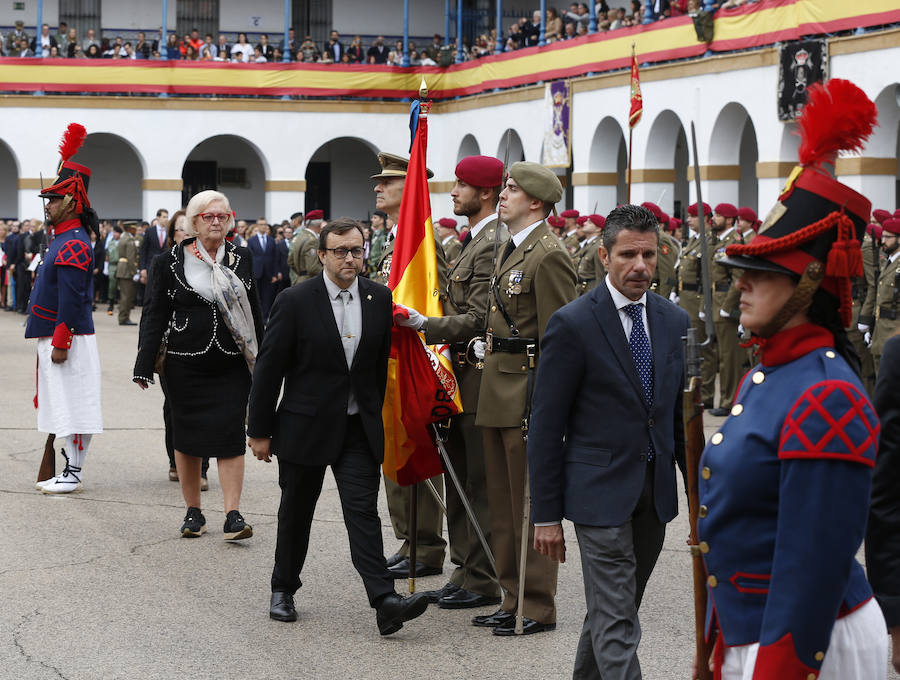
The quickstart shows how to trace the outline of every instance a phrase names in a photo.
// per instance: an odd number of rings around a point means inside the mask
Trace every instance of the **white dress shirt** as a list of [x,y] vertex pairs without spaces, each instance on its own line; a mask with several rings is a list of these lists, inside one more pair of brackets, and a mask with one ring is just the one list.
[[469,232],[473,240],[483,228],[491,221],[497,219],[497,214],[496,212],[487,216],[480,221],[475,225],[470,228]]
[[629,315],[624,309],[627,305],[634,304],[640,304],[642,321],[649,343],[650,337],[646,305],[647,301],[647,296],[646,291],[639,299],[634,301],[629,299],[612,285],[608,273],[605,278],[605,282],[610,293],[624,331],[627,343],[629,341],[633,325],[633,321]]
[[[358,278],[354,278],[353,282],[347,289],[350,294],[350,302],[345,307],[340,294],[343,289],[336,284],[324,272],[322,274],[339,334],[344,326],[344,317],[345,313],[349,314],[348,324],[349,332],[342,335],[341,339],[345,354],[348,360],[348,368],[352,365],[352,361],[358,347],[362,328],[362,313],[359,293]],[[353,415],[359,413],[359,407],[351,388],[348,398],[347,415]]]
[[534,229],[544,221],[543,219],[526,227],[515,235],[510,237],[514,244],[514,247],[518,248],[527,238]]

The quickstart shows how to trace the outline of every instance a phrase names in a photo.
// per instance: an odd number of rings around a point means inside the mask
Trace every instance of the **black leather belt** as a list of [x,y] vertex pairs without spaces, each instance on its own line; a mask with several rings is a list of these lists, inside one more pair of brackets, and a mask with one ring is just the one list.
[[683,290],[694,291],[698,291],[700,288],[699,284],[682,283],[681,286]]
[[727,292],[731,287],[731,283],[715,283],[713,287],[716,292]]
[[900,316],[900,311],[894,308],[881,306],[879,309],[879,319],[897,320]]
[[468,343],[450,343],[450,349],[452,360],[455,361],[458,366],[462,367],[467,364],[466,356],[467,358]]
[[537,339],[517,337],[510,338],[498,337],[488,332],[486,341],[488,353],[500,352],[516,354],[523,354],[527,352],[530,347],[535,348],[539,345]]

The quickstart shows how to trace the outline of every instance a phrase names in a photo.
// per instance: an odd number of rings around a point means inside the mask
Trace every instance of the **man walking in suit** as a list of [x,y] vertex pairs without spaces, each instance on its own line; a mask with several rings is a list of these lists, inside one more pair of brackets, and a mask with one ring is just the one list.
[[684,471],[684,435],[682,418],[683,362],[682,337],[691,323],[687,313],[649,290],[659,249],[656,218],[642,206],[626,205],[612,210],[606,221],[601,254],[608,273],[601,285],[551,316],[542,342],[528,452],[536,551],[562,563],[566,558],[561,519],[574,522],[582,560],[587,612],[576,655],[574,678],[633,680],[642,677],[636,650],[641,636],[637,613],[643,592],[663,544],[665,525],[678,514],[675,463]]
[[154,258],[164,250],[166,245],[169,215],[167,209],[158,209],[153,225],[146,230],[141,241],[139,260],[140,282],[146,291],[151,290],[151,283],[149,277],[150,266]]
[[248,247],[253,256],[253,275],[259,292],[261,313],[264,320],[268,319],[270,309],[274,300],[277,284],[281,277],[278,260],[278,253],[275,239],[270,236],[268,223],[261,217],[257,225],[257,232],[248,240]]
[[[324,275],[296,284],[277,297],[255,367],[250,398],[248,427],[249,445],[258,459],[269,462],[271,453],[277,454],[282,495],[279,511],[275,561],[271,582],[270,618],[293,622],[297,617],[293,596],[301,584],[300,575],[306,556],[314,511],[327,466],[331,466],[338,488],[354,566],[362,578],[370,605],[376,609],[379,632],[384,636],[398,631],[405,622],[424,613],[429,600],[422,592],[405,599],[395,593],[393,577],[388,573],[383,553],[382,531],[377,506],[384,442],[382,410],[391,340],[391,292],[385,287],[358,276],[363,264],[363,233],[357,222],[343,217],[322,228],[318,254],[324,265]],[[276,401],[284,382],[284,395],[276,413]]]

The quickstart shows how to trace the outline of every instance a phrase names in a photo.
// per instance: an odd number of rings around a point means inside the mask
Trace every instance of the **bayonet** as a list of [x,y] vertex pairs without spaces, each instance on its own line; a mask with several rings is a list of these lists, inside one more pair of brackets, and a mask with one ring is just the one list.
[[711,280],[711,267],[709,247],[706,226],[706,214],[702,196],[699,157],[698,159],[696,136],[694,123],[691,122],[692,147],[694,160],[694,176],[697,198],[698,226],[701,254],[701,282],[703,299],[704,323],[707,339],[700,345],[705,347],[715,342],[716,338],[714,322]]

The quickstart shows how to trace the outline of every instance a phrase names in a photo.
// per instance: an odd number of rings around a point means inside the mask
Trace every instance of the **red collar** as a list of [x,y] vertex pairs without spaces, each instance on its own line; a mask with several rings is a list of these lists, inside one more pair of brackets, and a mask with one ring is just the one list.
[[71,230],[78,228],[82,226],[81,220],[77,218],[71,219],[54,226],[54,237]]
[[831,332],[820,326],[810,323],[806,323],[789,329],[781,331],[766,339],[762,347],[761,363],[765,366],[771,367],[788,363],[805,355],[816,349],[827,347],[834,347],[834,338]]

